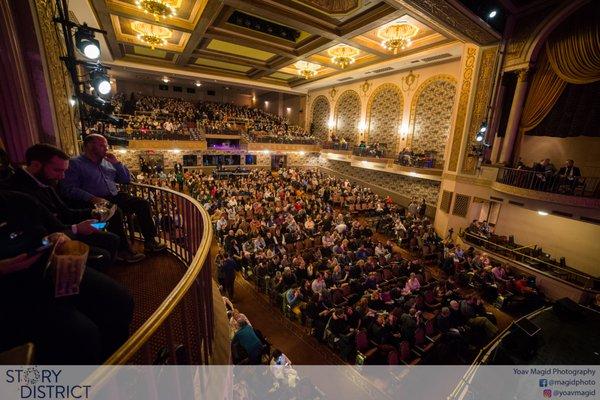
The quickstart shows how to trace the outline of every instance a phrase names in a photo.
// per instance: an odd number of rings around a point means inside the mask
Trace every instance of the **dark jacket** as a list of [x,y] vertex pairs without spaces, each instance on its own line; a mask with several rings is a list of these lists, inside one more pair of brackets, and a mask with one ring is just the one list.
[[55,189],[50,186],[40,186],[33,177],[21,168],[17,168],[9,183],[9,189],[27,194],[35,198],[41,203],[57,218],[63,223],[69,225],[78,223],[91,217],[91,209],[74,209],[67,206],[58,195]]
[[[567,167],[561,167],[559,170],[558,175],[569,176],[571,175],[570,171],[567,171]],[[578,167],[574,166],[572,168],[572,176],[579,177],[581,176],[580,170]]]

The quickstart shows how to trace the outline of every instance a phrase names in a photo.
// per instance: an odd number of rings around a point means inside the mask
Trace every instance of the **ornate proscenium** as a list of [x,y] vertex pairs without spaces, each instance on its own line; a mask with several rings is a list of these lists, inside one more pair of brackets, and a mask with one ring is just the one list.
[[136,5],[146,13],[153,15],[153,16],[157,22],[162,18],[171,17],[175,16],[175,8],[169,0],[136,0]]
[[298,74],[306,79],[309,79],[317,75],[318,70],[320,69],[320,65],[312,63],[305,61],[299,61],[295,63],[294,64],[294,65],[298,71]]
[[406,22],[401,22],[393,24],[381,28],[378,32],[377,36],[382,40],[381,45],[386,49],[391,51],[395,54],[397,54],[399,50],[402,50],[410,46],[412,42],[412,38],[417,35],[419,28]]
[[148,45],[153,49],[158,46],[163,46],[167,44],[167,39],[172,36],[172,31],[166,28],[149,24],[139,21],[134,21],[131,25],[132,30],[137,33],[137,38],[142,42]]
[[343,69],[355,62],[355,58],[359,55],[359,50],[355,48],[345,45],[339,45],[328,50],[328,54],[331,56],[331,61],[338,66]]

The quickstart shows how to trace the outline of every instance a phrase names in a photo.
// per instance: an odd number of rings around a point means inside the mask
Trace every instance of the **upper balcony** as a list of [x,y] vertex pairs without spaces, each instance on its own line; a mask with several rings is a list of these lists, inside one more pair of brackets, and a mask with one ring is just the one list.
[[350,162],[352,166],[408,176],[416,178],[441,181],[443,169],[443,162],[438,162],[433,158],[426,155],[416,155],[408,157],[401,157],[397,154],[387,150],[376,150],[372,148],[356,146],[352,147],[342,144],[329,142],[321,143],[321,156],[329,159]]
[[536,200],[574,206],[593,208],[600,208],[600,178],[596,177],[579,177],[575,176],[571,177],[561,176],[557,174],[546,174],[531,170],[526,170],[502,167],[498,171],[495,181],[491,185],[492,189],[515,196]]

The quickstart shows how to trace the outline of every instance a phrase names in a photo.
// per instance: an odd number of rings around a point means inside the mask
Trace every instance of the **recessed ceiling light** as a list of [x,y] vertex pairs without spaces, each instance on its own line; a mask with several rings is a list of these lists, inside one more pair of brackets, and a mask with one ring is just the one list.
[[539,209],[537,213],[541,216],[545,216],[549,215],[549,213],[545,211],[540,210]]
[[493,10],[489,12],[488,17],[488,18],[493,19],[495,16],[496,18],[497,12],[498,14],[497,10]]

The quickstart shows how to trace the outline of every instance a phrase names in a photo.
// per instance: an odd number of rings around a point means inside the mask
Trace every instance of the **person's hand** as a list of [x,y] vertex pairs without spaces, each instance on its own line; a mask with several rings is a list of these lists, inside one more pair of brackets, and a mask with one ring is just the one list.
[[67,235],[61,232],[57,232],[47,236],[48,240],[54,245],[60,246],[62,244],[66,242],[71,240]]
[[44,253],[44,252],[32,255],[28,255],[27,253],[23,253],[15,257],[0,260],[0,275],[10,274],[28,268],[36,262]]
[[109,162],[112,164],[116,164],[120,162],[119,161],[116,156],[112,153],[106,153],[105,157],[104,158]]
[[92,226],[92,224],[98,222],[96,219],[90,219],[82,222],[81,222],[75,226],[77,226],[77,233],[85,236],[94,233],[98,232],[99,230]]
[[95,205],[98,204],[109,203],[109,201],[105,199],[100,197],[95,197],[95,196],[90,199],[90,202]]

